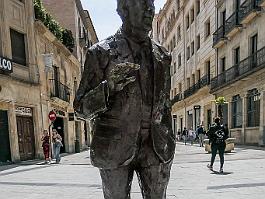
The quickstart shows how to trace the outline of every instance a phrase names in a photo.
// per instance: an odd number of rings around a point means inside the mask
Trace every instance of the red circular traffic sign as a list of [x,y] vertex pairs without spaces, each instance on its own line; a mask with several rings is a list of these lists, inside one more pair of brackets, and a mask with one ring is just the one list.
[[50,111],[48,116],[51,121],[55,121],[56,119],[56,113],[54,111]]

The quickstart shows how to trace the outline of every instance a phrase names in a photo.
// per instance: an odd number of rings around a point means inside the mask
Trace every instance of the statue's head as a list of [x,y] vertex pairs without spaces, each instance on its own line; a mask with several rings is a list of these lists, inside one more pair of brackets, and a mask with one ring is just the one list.
[[121,18],[123,22],[123,27],[125,31],[130,32],[135,36],[143,37],[147,36],[149,32],[152,28],[152,23],[154,16],[155,13],[154,0],[117,0],[117,11]]

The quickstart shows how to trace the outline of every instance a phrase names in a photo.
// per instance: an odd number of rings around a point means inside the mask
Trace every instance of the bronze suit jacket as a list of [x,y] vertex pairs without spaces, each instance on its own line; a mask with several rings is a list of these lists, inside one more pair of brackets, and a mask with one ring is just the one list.
[[[110,98],[109,109],[105,112],[101,114],[94,120],[93,135],[90,152],[92,164],[97,167],[107,169],[119,167],[123,165],[128,165],[134,158],[137,148],[137,138],[140,128],[141,119],[138,114],[141,110],[141,106],[136,91],[134,83],[130,83],[121,91]],[[171,58],[165,49],[161,46],[152,41],[152,57],[154,65],[154,80],[153,112],[151,122],[151,133],[153,148],[160,161],[164,163],[170,162],[173,159],[175,150],[175,137],[172,132],[171,119],[170,86],[171,88],[170,67]],[[88,50],[84,73],[77,92],[75,101],[80,101],[85,94],[105,80],[110,70],[117,64],[127,62],[134,62],[131,50],[129,49],[128,42],[120,30],[115,35],[110,37],[105,40],[98,43],[93,46]]]

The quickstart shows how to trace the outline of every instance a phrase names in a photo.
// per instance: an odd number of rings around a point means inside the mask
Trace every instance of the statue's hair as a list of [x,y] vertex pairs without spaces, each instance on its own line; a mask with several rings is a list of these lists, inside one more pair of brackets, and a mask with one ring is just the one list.
[[127,4],[127,0],[117,0],[117,11],[118,13],[121,17],[122,19],[124,16],[124,11]]

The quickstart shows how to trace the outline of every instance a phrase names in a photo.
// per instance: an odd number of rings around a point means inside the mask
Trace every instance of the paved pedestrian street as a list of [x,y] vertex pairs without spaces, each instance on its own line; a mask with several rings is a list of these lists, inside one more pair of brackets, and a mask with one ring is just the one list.
[[[176,198],[183,199],[189,199],[193,198],[200,199],[217,198],[228,199],[249,199],[247,198],[263,199],[265,195],[265,151],[252,148],[238,148],[232,153],[226,154],[225,171],[223,175],[208,170],[206,166],[210,157],[204,150],[196,145],[190,146],[177,143],[176,153],[172,169],[170,182],[168,187],[167,198],[170,199]],[[86,151],[79,154],[64,156],[60,165],[53,164],[49,165],[45,165],[41,163],[21,163],[23,164],[0,167],[0,199],[45,199],[49,198],[66,199],[103,199],[100,176],[97,169],[90,164],[89,153],[90,152]],[[132,199],[140,199],[141,195],[136,178],[132,188]],[[218,170],[219,164],[219,158],[216,159],[215,169]]]

